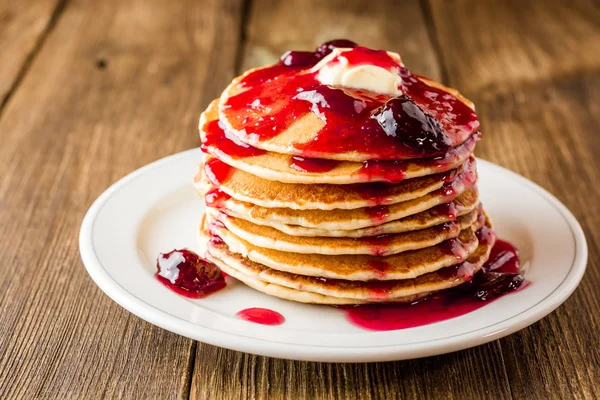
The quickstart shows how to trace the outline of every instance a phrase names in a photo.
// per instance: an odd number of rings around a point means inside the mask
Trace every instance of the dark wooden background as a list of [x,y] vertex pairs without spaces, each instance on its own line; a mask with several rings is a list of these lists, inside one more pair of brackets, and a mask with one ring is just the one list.
[[[0,0],[0,398],[182,398],[217,399],[244,398],[358,398],[539,399],[600,397],[600,163],[600,3],[589,1],[448,1],[442,0],[386,1],[144,0],[126,1]],[[368,46],[398,51],[411,69],[455,87],[475,102],[485,134],[476,154],[526,176],[552,192],[572,210],[584,228],[590,250],[589,268],[578,290],[564,305],[544,320],[507,338],[454,354],[402,362],[362,364],[330,364],[287,361],[249,355],[197,343],[148,324],[115,304],[96,287],[83,268],[78,249],[78,231],[83,215],[94,199],[115,180],[153,160],[199,145],[196,127],[199,113],[242,69],[274,61],[287,49],[311,49],[324,40],[345,37]]]

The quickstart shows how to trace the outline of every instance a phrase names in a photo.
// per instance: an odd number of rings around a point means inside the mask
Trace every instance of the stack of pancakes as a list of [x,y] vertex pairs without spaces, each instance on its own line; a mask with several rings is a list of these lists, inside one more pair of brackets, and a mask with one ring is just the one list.
[[[249,88],[240,82],[243,76],[233,81],[220,98],[211,103],[200,119],[200,132],[206,157],[195,179],[196,189],[206,198],[207,210],[200,227],[200,239],[206,250],[206,257],[227,274],[262,292],[282,298],[306,303],[345,304],[392,302],[413,302],[434,292],[450,288],[470,280],[487,260],[494,241],[490,223],[481,207],[476,186],[476,162],[471,153],[480,134],[475,130],[464,140],[448,149],[442,157],[406,159],[401,162],[386,161],[390,170],[397,169],[401,177],[390,180],[390,174],[365,173],[366,164],[378,161],[358,152],[321,154],[321,159],[308,159],[298,155],[298,145],[315,139],[322,128],[315,113],[309,111],[276,137],[260,140],[238,129],[228,108],[231,99]],[[426,81],[431,85],[456,97],[472,108],[472,104],[451,89]]]

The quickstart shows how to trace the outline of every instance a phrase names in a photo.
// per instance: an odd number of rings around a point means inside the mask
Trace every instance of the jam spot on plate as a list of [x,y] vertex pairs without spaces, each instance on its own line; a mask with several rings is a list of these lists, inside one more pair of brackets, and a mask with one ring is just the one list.
[[283,324],[285,322],[285,318],[279,313],[275,311],[269,309],[261,308],[249,308],[239,311],[236,315],[237,317],[244,320],[258,324],[274,326]]
[[181,249],[159,254],[157,261],[157,272],[155,275],[158,280],[175,292],[189,298],[202,298],[225,287],[226,285],[224,278],[219,268],[214,264],[203,259],[195,253],[186,249]]

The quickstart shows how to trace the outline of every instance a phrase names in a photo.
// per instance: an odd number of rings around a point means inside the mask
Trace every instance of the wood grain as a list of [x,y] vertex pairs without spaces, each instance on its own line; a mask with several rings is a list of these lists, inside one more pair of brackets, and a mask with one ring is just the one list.
[[[190,399],[201,399],[398,399],[440,398],[449,399],[511,399],[508,385],[503,385],[502,375],[504,371],[501,359],[494,354],[499,352],[498,343],[438,357],[400,362],[352,364],[317,363],[283,360],[255,356],[199,344]],[[479,377],[500,376],[487,382]]]
[[465,1],[450,4],[443,1],[432,1],[432,9],[444,60],[448,66],[450,83],[459,88],[476,103],[485,137],[478,147],[477,154],[526,176],[549,190],[571,209],[586,232],[590,256],[586,275],[576,293],[552,315],[529,328],[500,341],[513,397],[519,398],[600,398],[600,340],[597,333],[600,328],[598,313],[600,309],[600,209],[597,204],[600,197],[600,162],[598,156],[600,149],[600,94],[600,53],[589,50],[600,45],[600,13],[597,6],[590,2],[538,2],[534,1],[490,2],[483,8],[481,2]]
[[421,10],[419,2],[415,0],[398,2],[389,0],[368,2],[355,0],[351,1],[339,0],[322,1],[316,0],[305,1],[301,0],[284,1],[270,0],[252,1],[246,32],[246,43],[241,64],[242,70],[278,61],[281,54],[290,49],[305,50],[312,50],[325,41],[342,38],[353,40],[365,46],[397,52],[401,55],[408,67],[415,71],[439,80],[441,76],[440,66],[437,60]]
[[35,51],[41,44],[53,21],[53,17],[59,13],[63,2],[59,0],[36,0],[30,1],[8,0],[0,0],[0,111],[9,94],[14,88]]
[[78,230],[85,211],[99,194],[117,179],[152,160],[198,145],[197,126],[198,114],[232,77],[239,37],[240,3],[235,1],[90,1],[70,2],[5,109],[0,120],[0,164],[3,168],[0,180],[0,257],[3,263],[0,286],[0,398],[186,398],[189,390],[191,358],[196,347],[192,341],[153,326],[127,312],[98,290],[83,268],[78,251]]

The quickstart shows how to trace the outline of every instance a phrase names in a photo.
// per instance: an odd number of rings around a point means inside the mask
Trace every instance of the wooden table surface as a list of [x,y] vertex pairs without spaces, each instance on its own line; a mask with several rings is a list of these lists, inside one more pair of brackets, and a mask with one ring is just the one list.
[[[600,398],[600,163],[600,3],[551,1],[338,0],[334,1],[104,0],[0,0],[0,375],[0,398],[190,398],[213,399],[248,398],[382,398],[520,399],[525,398]],[[477,155],[518,172],[549,190],[571,209],[585,230],[589,247],[589,268],[578,290],[563,306],[542,321],[504,339],[457,353],[412,361],[364,364],[333,364],[287,361],[249,355],[201,344],[153,326],[122,309],[97,288],[84,269],[78,251],[78,230],[86,210],[100,193],[122,176],[154,160],[199,145],[196,126],[199,114],[236,74],[249,67],[275,61],[286,49],[311,49],[323,41],[339,37],[398,52],[411,69],[459,89],[476,104],[485,138],[477,147]]]

